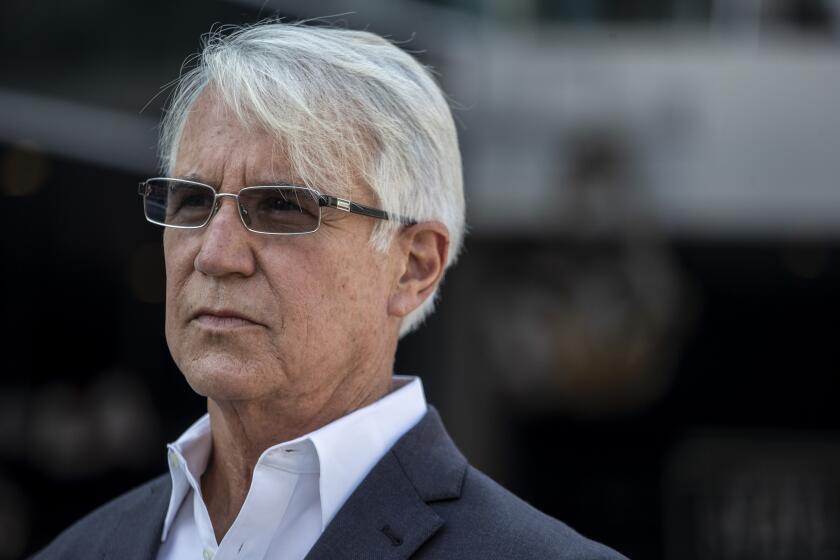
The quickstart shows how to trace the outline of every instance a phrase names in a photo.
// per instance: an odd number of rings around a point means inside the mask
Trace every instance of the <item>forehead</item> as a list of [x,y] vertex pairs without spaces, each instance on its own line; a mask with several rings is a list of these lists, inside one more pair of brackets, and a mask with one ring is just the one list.
[[190,111],[182,132],[176,155],[174,172],[176,176],[201,178],[206,182],[222,186],[227,183],[236,183],[240,186],[281,182],[298,182],[282,143],[262,128],[247,125],[240,121],[232,111],[216,100],[212,93],[204,92],[197,99]]
[[281,134],[270,132],[264,126],[243,123],[235,111],[222,102],[218,93],[209,86],[198,97],[191,107],[180,137],[172,173],[175,177],[192,178],[230,192],[236,192],[244,186],[275,184],[289,184],[309,186],[320,192],[341,196],[372,205],[379,200],[373,188],[363,179],[364,173],[360,162],[347,156],[347,146],[337,146],[328,142],[324,145],[314,144],[317,134],[296,136],[285,142]]

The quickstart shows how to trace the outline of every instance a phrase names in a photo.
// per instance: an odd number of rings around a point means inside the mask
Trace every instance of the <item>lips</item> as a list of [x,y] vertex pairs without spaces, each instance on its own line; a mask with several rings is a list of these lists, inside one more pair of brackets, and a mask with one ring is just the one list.
[[226,309],[219,309],[201,308],[191,315],[190,321],[195,322],[204,327],[214,329],[231,329],[258,326],[266,326],[255,319],[236,310]]

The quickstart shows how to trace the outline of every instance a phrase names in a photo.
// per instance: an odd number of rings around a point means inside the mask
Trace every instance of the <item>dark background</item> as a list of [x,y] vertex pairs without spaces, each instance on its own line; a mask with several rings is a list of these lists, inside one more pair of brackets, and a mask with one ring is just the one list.
[[[759,2],[738,12],[712,1],[536,2],[335,2],[161,1],[110,3],[94,0],[45,4],[11,0],[0,5],[0,194],[3,377],[0,387],[0,559],[30,555],[83,513],[165,469],[164,448],[206,409],[171,362],[163,335],[163,274],[160,230],[144,222],[136,182],[155,174],[155,126],[168,91],[156,97],[213,24],[253,22],[276,14],[293,19],[346,13],[329,21],[390,35],[437,69],[444,89],[453,95],[464,154],[470,230],[464,255],[446,278],[437,314],[400,344],[396,371],[422,376],[429,401],[439,408],[453,436],[472,462],[532,504],[635,559],[837,558],[840,553],[840,412],[836,404],[840,254],[840,202],[830,176],[840,135],[833,121],[808,116],[837,113],[837,106],[802,101],[813,90],[838,100],[836,64],[810,81],[805,71],[795,83],[758,84],[744,96],[758,102],[782,87],[795,85],[788,112],[762,114],[767,130],[749,137],[750,150],[787,137],[805,153],[782,153],[784,168],[798,170],[798,182],[779,179],[770,156],[749,161],[738,141],[724,147],[756,180],[743,182],[736,168],[720,200],[704,193],[709,179],[683,171],[698,189],[668,198],[658,186],[656,141],[633,127],[637,108],[598,100],[593,111],[611,118],[579,118],[590,106],[568,102],[553,86],[507,79],[523,34],[541,35],[529,48],[548,55],[533,75],[550,82],[554,49],[588,69],[592,44],[631,50],[641,44],[639,59],[667,49],[676,34],[705,49],[749,50],[759,66],[781,60],[796,70],[838,54],[837,15],[829,2]],[[703,107],[705,93],[726,87],[713,62],[696,64],[692,49],[675,64],[710,89],[676,84],[677,100],[665,124],[690,129],[686,160],[703,160],[716,137],[693,123],[705,113],[681,113],[680,94]],[[527,96],[558,103],[559,125],[533,126]],[[493,186],[493,158],[515,167],[521,180]],[[592,81],[584,75],[582,99],[598,99]],[[485,60],[475,55],[477,36],[490,48]],[[540,153],[543,133],[556,145]],[[498,192],[512,212],[499,214]],[[526,129],[498,135],[511,122]],[[575,72],[557,77],[564,84],[575,83]]]

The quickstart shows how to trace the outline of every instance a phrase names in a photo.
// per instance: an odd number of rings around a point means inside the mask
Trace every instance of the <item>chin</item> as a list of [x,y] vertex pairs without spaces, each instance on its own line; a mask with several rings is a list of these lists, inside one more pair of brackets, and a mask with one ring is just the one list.
[[216,400],[250,400],[258,398],[265,393],[266,383],[261,381],[261,376],[254,373],[253,369],[241,361],[226,357],[222,358],[210,356],[205,356],[182,365],[178,363],[179,368],[192,389],[199,395]]

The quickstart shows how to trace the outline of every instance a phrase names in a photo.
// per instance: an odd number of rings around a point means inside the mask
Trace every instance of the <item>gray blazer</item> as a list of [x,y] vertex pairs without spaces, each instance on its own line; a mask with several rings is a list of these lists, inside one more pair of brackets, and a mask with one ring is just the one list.
[[[583,537],[564,524],[536,510],[469,465],[447,434],[437,412],[431,406],[427,415],[386,453],[340,510],[308,554],[305,560],[360,559],[410,559],[420,560],[472,558],[485,560],[508,559],[618,560],[624,557],[608,548]],[[167,473],[102,506],[59,535],[50,545],[35,556],[36,560],[75,559],[154,560],[160,545],[163,522],[171,492],[171,479]]]

